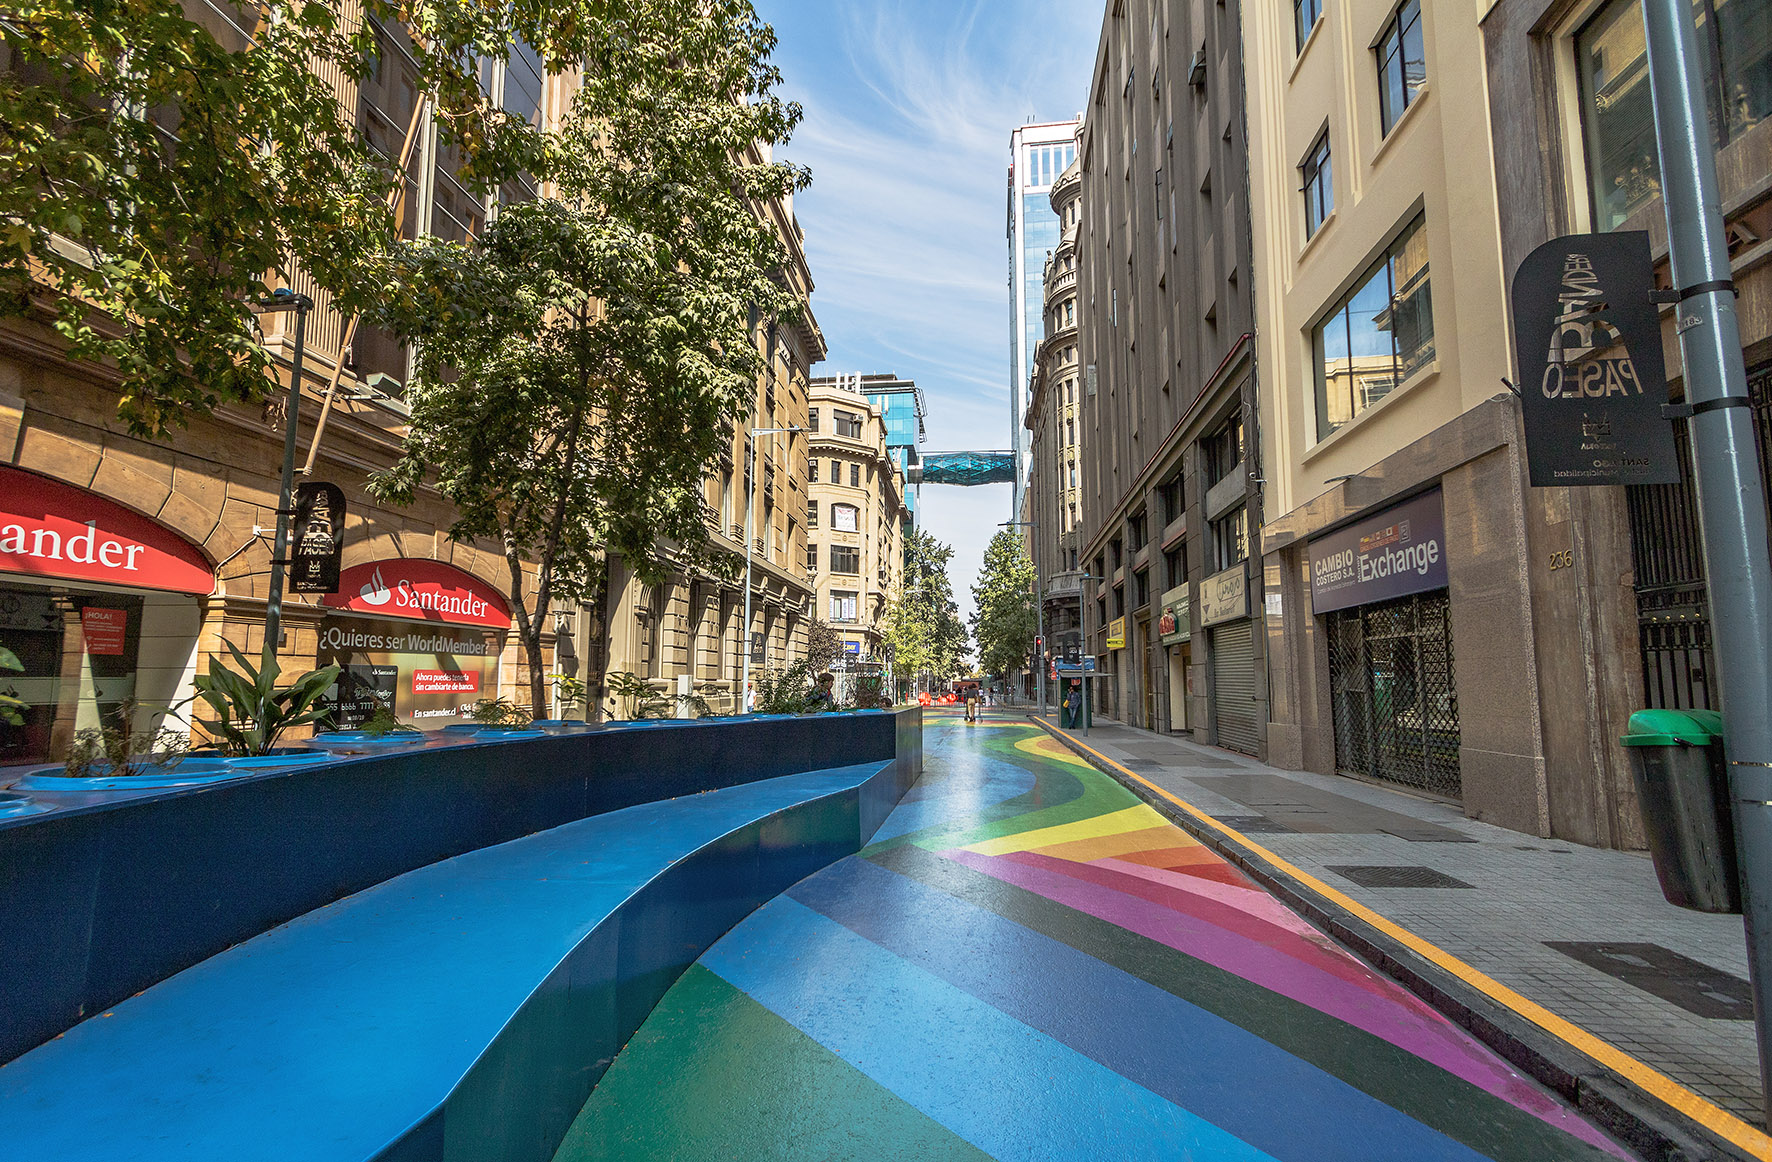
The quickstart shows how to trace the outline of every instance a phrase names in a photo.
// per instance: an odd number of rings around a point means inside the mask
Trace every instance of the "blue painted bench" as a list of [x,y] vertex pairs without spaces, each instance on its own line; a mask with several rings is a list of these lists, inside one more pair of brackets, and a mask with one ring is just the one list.
[[894,760],[774,778],[606,813],[419,868],[317,909],[188,968],[0,1067],[0,1152],[9,1158],[53,1160],[348,1160],[549,1160],[595,1082],[670,984],[723,932],[785,887],[866,844],[902,793]]

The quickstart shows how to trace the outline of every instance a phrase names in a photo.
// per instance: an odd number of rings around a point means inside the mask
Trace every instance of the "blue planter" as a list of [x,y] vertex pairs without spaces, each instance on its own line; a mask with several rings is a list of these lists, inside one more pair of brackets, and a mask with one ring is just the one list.
[[112,790],[133,790],[208,784],[241,777],[251,772],[235,768],[236,760],[215,756],[203,756],[184,760],[172,768],[159,768],[150,773],[138,775],[102,775],[67,777],[62,767],[44,767],[30,772],[12,784],[18,790],[94,792]]

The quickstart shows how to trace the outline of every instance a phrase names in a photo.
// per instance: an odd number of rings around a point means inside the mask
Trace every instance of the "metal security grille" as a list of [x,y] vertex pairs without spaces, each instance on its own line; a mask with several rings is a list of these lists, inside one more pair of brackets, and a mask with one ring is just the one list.
[[1216,745],[1250,754],[1259,754],[1261,725],[1256,698],[1252,622],[1242,622],[1211,629],[1212,692]]
[[1445,590],[1333,613],[1327,618],[1337,767],[1342,771],[1456,798],[1461,797],[1460,734],[1454,677],[1449,601]]
[[[1674,484],[1629,486],[1628,493],[1645,704],[1653,708],[1714,709],[1720,702],[1711,677],[1714,665],[1703,553],[1699,532],[1688,424],[1684,419],[1673,421],[1681,479]],[[1772,364],[1761,364],[1747,372],[1758,455],[1764,472],[1769,468],[1768,449],[1772,447]]]

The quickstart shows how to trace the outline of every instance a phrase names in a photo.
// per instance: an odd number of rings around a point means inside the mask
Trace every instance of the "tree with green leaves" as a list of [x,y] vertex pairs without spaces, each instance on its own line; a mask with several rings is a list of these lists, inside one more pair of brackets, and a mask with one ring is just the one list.
[[542,637],[551,607],[562,598],[582,602],[600,614],[607,606],[610,556],[616,556],[647,585],[661,584],[676,570],[730,568],[709,544],[704,478],[751,409],[764,363],[757,340],[762,320],[794,318],[800,304],[779,277],[787,255],[760,208],[805,186],[805,171],[765,158],[797,124],[799,109],[774,95],[773,33],[743,0],[648,0],[603,45],[566,122],[550,142],[544,178],[557,197],[504,206],[480,237],[466,243],[429,239],[398,246],[382,302],[370,316],[417,344],[410,433],[402,461],[372,481],[372,491],[402,504],[427,482],[458,508],[450,536],[502,544],[517,635],[530,663],[532,706],[546,705]]
[[1037,618],[1034,600],[1035,570],[1018,530],[1005,528],[998,531],[986,548],[981,572],[972,590],[975,606],[971,629],[977,643],[981,670],[987,675],[1005,677],[1029,664],[1037,631]]
[[954,550],[923,529],[912,529],[905,538],[905,567],[901,590],[889,604],[885,619],[887,641],[892,648],[895,669],[900,678],[923,688],[945,684],[959,675],[968,649],[967,630],[958,613],[947,571]]

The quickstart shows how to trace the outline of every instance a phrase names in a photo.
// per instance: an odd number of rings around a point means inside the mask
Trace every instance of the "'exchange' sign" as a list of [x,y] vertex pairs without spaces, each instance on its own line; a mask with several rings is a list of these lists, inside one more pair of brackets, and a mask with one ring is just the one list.
[[1437,489],[1310,542],[1312,609],[1318,614],[1445,587],[1448,583],[1441,493]]

